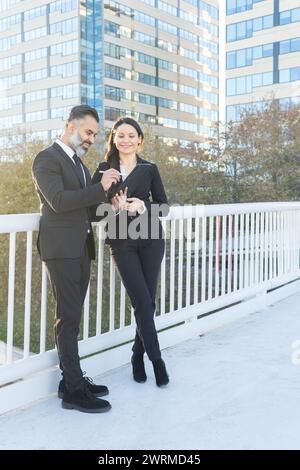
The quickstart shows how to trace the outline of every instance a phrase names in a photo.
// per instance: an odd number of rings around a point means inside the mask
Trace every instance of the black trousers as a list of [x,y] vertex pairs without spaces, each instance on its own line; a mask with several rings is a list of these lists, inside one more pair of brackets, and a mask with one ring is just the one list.
[[163,239],[131,240],[120,240],[110,246],[111,254],[119,272],[126,290],[130,298],[134,310],[137,327],[135,340],[132,350],[135,355],[143,355],[145,351],[151,361],[155,361],[161,358],[161,354],[156,330],[154,321],[155,305],[155,299],[158,276],[165,249],[165,242]]
[[82,387],[82,373],[78,351],[78,336],[83,304],[87,290],[90,277],[90,259],[87,246],[86,244],[81,258],[73,259],[55,259],[46,261],[46,266],[56,303],[55,337],[60,363],[60,365],[67,388],[72,391],[78,388]]

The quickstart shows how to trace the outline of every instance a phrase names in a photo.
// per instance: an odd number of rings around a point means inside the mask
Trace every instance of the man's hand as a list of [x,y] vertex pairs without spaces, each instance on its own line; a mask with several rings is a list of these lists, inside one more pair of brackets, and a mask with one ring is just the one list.
[[108,191],[111,186],[113,183],[117,183],[120,179],[120,175],[118,171],[112,168],[109,168],[111,169],[105,171],[103,174],[101,181],[102,186],[105,191]]

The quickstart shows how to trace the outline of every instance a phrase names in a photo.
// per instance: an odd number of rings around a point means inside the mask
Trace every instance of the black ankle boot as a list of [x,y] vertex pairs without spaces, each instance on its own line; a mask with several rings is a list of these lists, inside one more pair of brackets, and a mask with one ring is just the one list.
[[144,383],[147,379],[147,378],[144,365],[143,356],[135,356],[133,355],[131,359],[132,366],[133,372],[133,377],[136,382],[140,383]]
[[157,386],[163,386],[168,384],[169,382],[169,378],[167,373],[165,364],[163,360],[161,358],[153,363],[154,372]]

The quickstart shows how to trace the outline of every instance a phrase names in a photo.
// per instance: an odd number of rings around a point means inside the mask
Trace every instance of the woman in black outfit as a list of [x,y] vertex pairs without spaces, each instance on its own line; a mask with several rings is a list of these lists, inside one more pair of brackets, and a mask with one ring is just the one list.
[[[116,236],[110,234],[108,217],[108,236],[106,240],[110,247],[110,251],[121,277],[122,281],[129,296],[134,310],[137,327],[135,341],[132,349],[133,353],[131,360],[134,380],[138,382],[145,382],[147,378],[143,358],[145,351],[153,365],[157,385],[162,386],[168,383],[169,379],[164,362],[161,357],[161,353],[154,321],[156,288],[161,262],[164,256],[165,242],[162,228],[158,216],[166,216],[169,209],[167,199],[157,166],[141,158],[137,154],[138,147],[143,143],[144,135],[139,125],[133,118],[123,117],[116,122],[111,131],[108,142],[108,150],[105,156],[105,161],[99,165],[93,176],[93,183],[100,182],[104,170],[111,168],[117,169],[120,173],[121,177],[119,182],[112,185],[107,195],[116,217]],[[121,225],[125,231],[125,235],[118,232]],[[130,228],[140,227],[138,239],[137,232]],[[151,192],[152,202],[149,198]]]

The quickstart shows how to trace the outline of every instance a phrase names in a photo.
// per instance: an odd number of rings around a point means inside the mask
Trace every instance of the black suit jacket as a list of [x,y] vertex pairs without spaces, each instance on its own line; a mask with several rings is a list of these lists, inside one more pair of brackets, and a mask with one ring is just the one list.
[[33,178],[41,204],[41,213],[39,234],[37,245],[42,260],[65,258],[79,258],[82,254],[87,240],[91,260],[95,258],[95,249],[93,233],[91,225],[92,217],[89,208],[106,201],[106,194],[101,184],[92,184],[91,177],[87,168],[82,163],[86,178],[86,188],[82,185],[75,166],[69,157],[58,144],[54,143],[53,145],[42,151],[35,157],[32,168]]
[[[137,165],[123,182],[122,177],[120,183],[112,185],[109,194],[111,196],[128,186],[127,198],[134,197],[138,198],[144,202],[147,210],[144,216],[149,218],[154,217],[158,217],[158,207],[160,207],[159,215],[164,217],[168,215],[169,209],[167,197],[164,188],[159,172],[158,168],[155,164],[145,160],[138,156],[137,159]],[[100,182],[103,174],[99,171],[104,171],[110,168],[109,162],[101,162],[99,165],[92,178],[92,182],[95,184]],[[163,237],[163,234],[160,222],[159,223],[159,238]],[[136,215],[127,217],[129,222],[139,215],[137,213]],[[112,244],[114,241],[108,238],[105,242]],[[118,222],[119,216],[117,218],[117,234],[119,226]],[[148,219],[148,226],[150,231],[151,224]],[[148,239],[152,236],[148,231]],[[116,169],[120,170],[119,163]],[[101,218],[97,218],[99,221]]]

